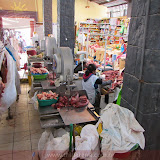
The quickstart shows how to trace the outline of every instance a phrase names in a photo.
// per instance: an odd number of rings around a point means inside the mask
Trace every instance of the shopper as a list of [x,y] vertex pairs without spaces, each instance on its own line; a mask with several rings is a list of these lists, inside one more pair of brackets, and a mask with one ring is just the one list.
[[100,98],[96,98],[101,96],[99,96],[98,85],[109,85],[113,82],[111,81],[109,81],[103,82],[102,79],[98,78],[96,75],[96,66],[93,64],[89,64],[85,73],[83,76],[82,85],[84,90],[86,90],[90,103],[94,105],[97,112],[99,113]]
[[126,54],[126,49],[127,51],[126,45],[123,38],[121,40],[121,55],[124,54]]

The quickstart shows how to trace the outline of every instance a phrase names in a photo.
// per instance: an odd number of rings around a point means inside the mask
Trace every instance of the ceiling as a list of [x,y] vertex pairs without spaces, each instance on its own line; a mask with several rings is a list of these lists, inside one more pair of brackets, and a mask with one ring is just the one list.
[[111,7],[123,4],[125,4],[130,0],[89,0],[92,2],[98,3],[99,5],[103,5],[107,7]]

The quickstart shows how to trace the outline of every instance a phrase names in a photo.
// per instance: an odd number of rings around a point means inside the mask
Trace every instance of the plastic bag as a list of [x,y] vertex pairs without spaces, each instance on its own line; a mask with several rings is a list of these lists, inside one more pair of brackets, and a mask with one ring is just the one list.
[[45,155],[44,149],[47,143],[48,142],[52,140],[53,139],[53,135],[51,131],[49,130],[45,130],[47,131],[43,132],[38,144],[38,149],[40,158],[41,156],[42,158],[44,154]]
[[90,124],[83,127],[83,128],[81,132],[80,137],[78,135],[75,140],[76,144],[75,142],[76,147],[76,151],[72,159],[73,160],[74,160],[78,158],[88,160],[97,160],[99,156],[100,151],[99,146],[99,135],[97,131],[96,126]]
[[0,63],[1,61],[0,65],[1,67],[3,59],[2,58],[4,57],[4,53],[5,53],[7,60],[7,67],[8,71],[7,76],[7,83],[5,85],[4,93],[2,94],[1,105],[0,110],[0,114],[1,114],[7,110],[16,100],[17,96],[17,93],[15,83],[15,71],[16,63],[6,50],[7,49],[3,48],[3,52],[4,52],[0,58]]
[[37,110],[38,110],[38,104],[37,95],[38,91],[37,90],[34,94],[34,95],[29,102],[29,104],[33,104],[34,105],[34,109]]
[[54,137],[61,137],[68,132],[64,129],[62,128],[55,130],[54,133]]
[[69,145],[70,139],[68,131],[66,134],[65,134],[61,137],[54,138],[46,144],[46,146],[44,150],[45,150],[45,154],[43,158],[42,156],[42,160],[59,160],[66,155],[67,155],[67,154],[69,150]]

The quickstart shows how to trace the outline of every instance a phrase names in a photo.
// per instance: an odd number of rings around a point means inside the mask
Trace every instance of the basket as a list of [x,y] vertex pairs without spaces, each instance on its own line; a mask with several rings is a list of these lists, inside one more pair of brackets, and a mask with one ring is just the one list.
[[56,101],[56,99],[44,100],[40,100],[37,98],[39,105],[39,107],[51,106],[53,104],[57,103],[58,99],[58,97]]
[[48,74],[49,73],[46,73],[42,74],[32,74],[33,78],[36,80],[42,80],[47,78]]

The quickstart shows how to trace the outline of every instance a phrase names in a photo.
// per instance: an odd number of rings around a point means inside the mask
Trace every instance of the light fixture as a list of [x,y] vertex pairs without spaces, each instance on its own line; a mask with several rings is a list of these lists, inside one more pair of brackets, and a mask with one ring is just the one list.
[[90,8],[89,3],[88,5],[88,0],[87,1],[87,6],[86,4],[85,8]]

